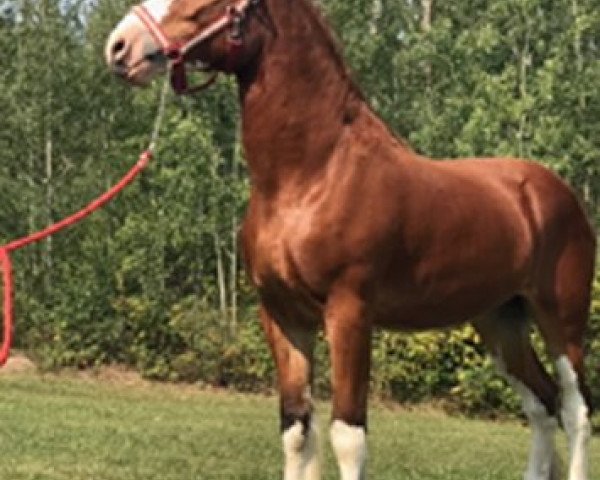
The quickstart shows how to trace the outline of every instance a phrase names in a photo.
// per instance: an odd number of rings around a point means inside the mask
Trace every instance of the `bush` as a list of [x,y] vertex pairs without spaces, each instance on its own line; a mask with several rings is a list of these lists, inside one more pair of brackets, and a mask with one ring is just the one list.
[[447,406],[469,412],[480,412],[486,410],[514,411],[517,403],[512,391],[498,375],[491,359],[486,353],[472,327],[466,326],[462,328],[446,332],[432,332],[413,334],[382,332],[377,335],[374,346],[373,390],[377,395],[397,401],[411,403],[435,400],[443,400]]
[[274,368],[270,353],[257,320],[253,318],[254,308],[242,316],[234,334],[219,312],[208,307],[205,302],[195,297],[191,296],[172,307],[170,325],[185,342],[185,351],[172,360],[173,379],[188,381],[199,381],[212,385],[235,388],[244,391],[263,391],[273,386]]

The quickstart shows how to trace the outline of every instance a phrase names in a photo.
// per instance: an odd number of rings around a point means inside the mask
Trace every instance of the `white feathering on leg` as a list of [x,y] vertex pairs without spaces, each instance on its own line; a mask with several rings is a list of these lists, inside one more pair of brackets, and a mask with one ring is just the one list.
[[588,480],[587,463],[587,448],[591,433],[591,427],[588,416],[588,408],[579,388],[577,375],[567,357],[561,356],[556,363],[556,370],[562,391],[562,401],[561,416],[569,441],[570,453],[569,480]]
[[340,420],[334,420],[331,426],[330,434],[333,447],[338,463],[342,480],[362,480],[366,479],[365,468],[367,454],[366,439],[366,433],[364,427],[351,426]]
[[548,415],[546,408],[528,388],[521,384],[521,388],[517,388],[523,399],[523,409],[529,421],[532,432],[532,443],[527,470],[525,474],[525,480],[558,480],[560,469],[554,442],[554,435],[558,425],[557,419]]
[[296,421],[293,425],[284,432],[282,437],[285,459],[284,476],[284,480],[320,480],[320,460],[318,430],[315,425],[315,418],[312,416],[307,432],[304,432],[304,426],[300,421]]
[[502,374],[521,397],[523,410],[527,417],[532,433],[532,441],[527,468],[524,475],[524,480],[559,480],[560,468],[559,459],[556,453],[554,437],[558,424],[557,419],[549,415],[546,408],[529,388],[519,380],[508,373],[501,357],[494,357],[498,371]]

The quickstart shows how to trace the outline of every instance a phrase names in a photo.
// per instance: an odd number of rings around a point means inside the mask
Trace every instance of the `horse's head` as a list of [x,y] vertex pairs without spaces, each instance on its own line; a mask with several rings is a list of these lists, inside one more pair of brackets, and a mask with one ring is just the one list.
[[238,72],[259,52],[262,45],[262,36],[253,23],[257,23],[253,11],[260,0],[147,0],[127,14],[110,34],[105,51],[106,61],[113,72],[133,85],[145,85],[171,62],[175,77],[175,84],[179,80],[185,82],[185,64],[192,64],[205,70]]

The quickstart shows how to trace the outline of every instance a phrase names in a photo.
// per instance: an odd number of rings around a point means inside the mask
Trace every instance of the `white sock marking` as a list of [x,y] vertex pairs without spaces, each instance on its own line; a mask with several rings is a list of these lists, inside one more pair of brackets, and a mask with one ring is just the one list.
[[550,416],[545,407],[530,389],[522,382],[508,373],[501,358],[494,358],[498,370],[507,380],[520,396],[522,400],[522,408],[528,419],[532,433],[532,441],[527,468],[523,480],[552,480],[559,472],[559,464],[555,449],[554,434],[558,425],[556,418]]
[[319,447],[318,430],[315,426],[315,416],[311,418],[309,429],[304,436],[303,431],[304,428],[301,422],[297,421],[288,429],[284,432],[282,437],[285,459],[284,476],[284,480],[320,480],[320,468]]
[[336,420],[332,423],[330,431],[331,439],[334,451],[337,458],[342,480],[363,480],[366,478],[365,467],[367,454],[366,437],[365,429],[362,427],[351,426],[340,420]]
[[587,480],[587,447],[591,433],[591,426],[588,417],[588,409],[579,388],[577,375],[567,357],[561,355],[556,362],[556,369],[562,392],[562,402],[561,415],[564,427],[569,440],[570,453],[569,480]]
[[525,475],[525,480],[551,480],[553,474],[557,476],[559,468],[558,459],[556,454],[554,440],[554,435],[558,425],[557,419],[548,415],[546,408],[532,392],[521,382],[514,381],[520,383],[520,388],[515,387],[522,397],[522,401],[523,409],[529,421],[532,432],[532,444],[529,457],[528,466]]

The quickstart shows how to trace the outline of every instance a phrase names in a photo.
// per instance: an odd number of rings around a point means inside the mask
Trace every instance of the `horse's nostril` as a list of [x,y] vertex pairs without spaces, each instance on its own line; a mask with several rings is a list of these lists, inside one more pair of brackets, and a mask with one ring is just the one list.
[[110,45],[107,56],[109,64],[111,64],[113,68],[120,69],[126,67],[126,61],[129,49],[127,42],[122,38],[117,40],[116,40]]
[[123,40],[118,40],[113,44],[112,49],[112,53],[115,57],[125,49],[125,41]]

